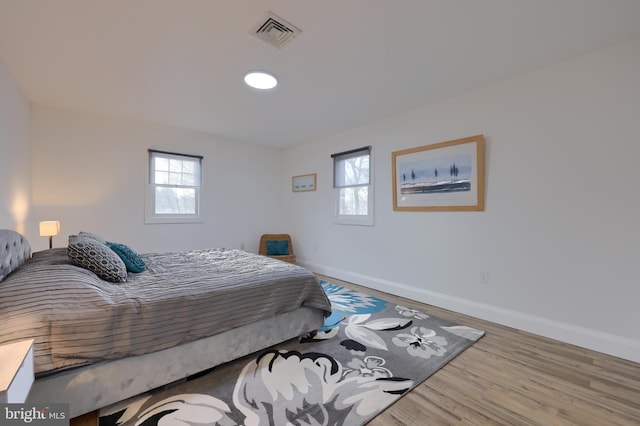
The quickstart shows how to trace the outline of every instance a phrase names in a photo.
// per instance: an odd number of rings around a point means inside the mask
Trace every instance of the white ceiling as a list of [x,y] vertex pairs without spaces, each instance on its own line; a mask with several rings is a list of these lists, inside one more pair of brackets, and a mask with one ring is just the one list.
[[[155,122],[222,136],[231,140],[280,147],[286,147],[320,138],[501,80],[640,35],[640,0],[125,0],[0,0],[0,54],[31,103]],[[303,33],[279,51],[248,33],[270,10],[301,29]],[[270,70],[281,82],[274,91],[262,92],[244,86],[242,74],[251,69]]]

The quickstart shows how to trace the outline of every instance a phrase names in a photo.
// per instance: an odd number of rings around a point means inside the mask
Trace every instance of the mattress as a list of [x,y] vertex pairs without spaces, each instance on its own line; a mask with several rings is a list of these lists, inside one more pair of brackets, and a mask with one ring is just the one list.
[[0,284],[0,343],[35,338],[34,365],[37,376],[83,365],[149,353],[217,334],[248,324],[268,320],[276,315],[303,307],[318,309],[328,314],[331,310],[329,301],[312,273],[305,268],[236,249],[209,249],[178,252],[141,254],[147,270],[139,274],[129,273],[125,283],[113,283],[101,280],[94,273],[70,263],[65,249],[53,249],[35,253],[33,257],[6,277]]

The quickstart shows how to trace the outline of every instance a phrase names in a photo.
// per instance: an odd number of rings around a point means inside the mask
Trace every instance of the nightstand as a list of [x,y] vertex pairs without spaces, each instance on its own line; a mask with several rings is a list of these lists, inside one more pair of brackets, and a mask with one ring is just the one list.
[[0,345],[0,378],[0,403],[23,403],[27,397],[34,380],[33,349],[34,340],[31,339],[8,344]]

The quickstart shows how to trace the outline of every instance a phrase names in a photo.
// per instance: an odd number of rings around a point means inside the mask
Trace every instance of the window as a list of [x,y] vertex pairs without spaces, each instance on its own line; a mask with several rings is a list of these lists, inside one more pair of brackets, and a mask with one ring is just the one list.
[[147,189],[146,216],[146,223],[177,223],[200,222],[199,202],[201,183],[201,165],[203,157],[152,150],[149,150],[149,183]]
[[334,175],[334,193],[336,217],[336,223],[363,225],[373,225],[373,191],[371,175],[371,147],[366,147],[332,155]]

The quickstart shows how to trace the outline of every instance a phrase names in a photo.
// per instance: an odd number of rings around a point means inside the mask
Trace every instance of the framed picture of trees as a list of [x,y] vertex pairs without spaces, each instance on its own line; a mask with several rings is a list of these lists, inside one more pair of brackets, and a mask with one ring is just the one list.
[[482,134],[470,137],[392,152],[393,204],[394,211],[484,211],[484,139]]
[[295,192],[316,191],[316,186],[317,176],[314,172],[313,174],[301,175],[292,177],[292,191]]

